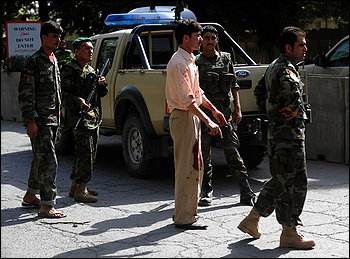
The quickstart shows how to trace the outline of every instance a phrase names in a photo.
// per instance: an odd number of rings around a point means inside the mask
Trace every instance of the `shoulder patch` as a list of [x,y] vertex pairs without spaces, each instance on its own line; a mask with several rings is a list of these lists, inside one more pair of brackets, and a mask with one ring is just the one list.
[[25,75],[24,79],[24,83],[28,84],[32,82],[33,78],[33,76],[27,75]]

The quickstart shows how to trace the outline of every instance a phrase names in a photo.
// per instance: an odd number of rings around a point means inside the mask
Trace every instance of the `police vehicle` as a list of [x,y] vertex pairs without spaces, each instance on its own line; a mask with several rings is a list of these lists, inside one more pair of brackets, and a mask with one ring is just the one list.
[[[172,140],[169,131],[168,120],[170,116],[165,97],[166,66],[171,57],[178,47],[176,42],[174,30],[178,20],[190,18],[196,20],[195,14],[187,8],[179,8],[175,6],[155,6],[137,8],[127,13],[108,15],[105,20],[105,32],[91,37],[94,47],[92,66],[98,69],[108,57],[112,65],[106,77],[109,87],[109,94],[102,99],[103,115],[101,129],[101,134],[113,136],[122,135],[123,154],[126,166],[131,175],[140,178],[148,178],[153,176],[157,168],[162,168],[162,161],[171,155]],[[233,39],[219,23],[201,23],[202,27],[211,24],[218,30],[220,40],[218,50],[231,53],[235,66],[235,70],[240,88],[240,96],[243,118],[237,129],[237,133],[241,143],[239,150],[247,167],[251,168],[260,164],[265,156],[266,146],[266,119],[263,114],[259,114],[253,93],[255,85],[266,70],[267,65],[258,65]],[[60,150],[67,146],[63,145]]]

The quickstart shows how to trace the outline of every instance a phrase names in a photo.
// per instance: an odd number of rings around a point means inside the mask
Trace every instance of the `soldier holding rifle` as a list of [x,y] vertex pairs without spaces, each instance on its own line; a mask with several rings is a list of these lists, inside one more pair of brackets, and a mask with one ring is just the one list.
[[[99,135],[99,128],[102,116],[101,97],[105,96],[108,92],[107,84],[103,75],[96,80],[97,76],[95,70],[88,64],[92,60],[93,50],[93,46],[90,38],[80,37],[73,42],[73,46],[75,57],[72,61],[64,65],[62,69],[62,88],[63,102],[62,104],[65,109],[65,129],[72,129],[75,143],[74,162],[70,178],[72,181],[69,196],[74,198],[75,201],[88,203],[97,201],[97,191],[86,187],[87,183],[91,180],[93,169],[93,165],[96,158],[97,146]],[[96,89],[96,93],[91,100],[88,101],[90,93]],[[94,82],[98,83],[94,90]],[[84,111],[84,117],[80,116]]]

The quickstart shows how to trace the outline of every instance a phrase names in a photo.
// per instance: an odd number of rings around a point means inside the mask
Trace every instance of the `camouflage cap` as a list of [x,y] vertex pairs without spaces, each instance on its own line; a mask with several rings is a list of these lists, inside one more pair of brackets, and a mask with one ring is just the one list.
[[72,44],[73,46],[73,48],[77,48],[78,45],[83,42],[91,42],[92,40],[90,38],[86,37],[80,37],[76,39],[75,39]]
[[73,45],[75,43],[81,42],[92,41],[90,38],[86,37],[80,37],[76,39],[73,41]]

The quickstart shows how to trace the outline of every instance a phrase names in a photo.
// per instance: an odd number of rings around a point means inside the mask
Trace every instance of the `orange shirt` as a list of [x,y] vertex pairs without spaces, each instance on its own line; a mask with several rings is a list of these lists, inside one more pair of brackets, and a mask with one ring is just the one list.
[[192,52],[191,54],[179,47],[176,53],[174,53],[167,66],[167,73],[165,95],[166,93],[166,98],[170,111],[175,110],[173,109],[187,110],[190,105],[195,101],[199,107],[202,103],[202,99],[203,91],[199,86],[198,68],[195,64],[195,57]]

